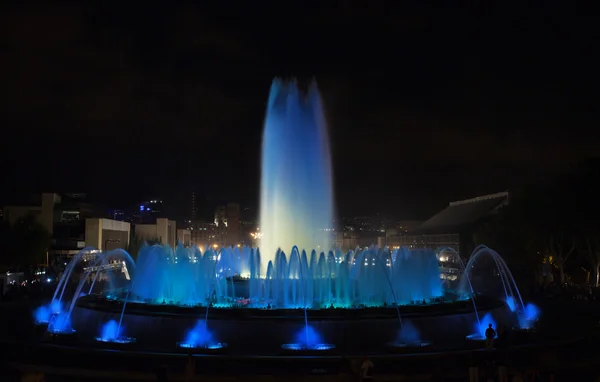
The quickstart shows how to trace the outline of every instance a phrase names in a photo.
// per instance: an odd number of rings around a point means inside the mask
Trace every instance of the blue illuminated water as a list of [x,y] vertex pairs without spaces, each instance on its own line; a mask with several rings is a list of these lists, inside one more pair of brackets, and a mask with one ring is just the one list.
[[419,332],[417,328],[408,320],[404,320],[401,331],[398,336],[398,342],[409,344],[421,344],[421,337]]
[[538,307],[531,303],[526,303],[525,307],[523,312],[517,312],[517,316],[520,328],[525,329],[530,329],[534,326],[536,321],[538,320],[540,315],[540,311]]
[[138,258],[130,300],[154,304],[197,305],[220,307],[291,308],[306,308],[310,309],[391,306],[398,304],[421,303],[443,295],[439,268],[434,250],[409,250],[405,248],[392,251],[375,247],[344,253],[330,251],[327,255],[313,251],[309,254],[293,247],[289,255],[279,250],[273,262],[269,262],[266,271],[262,275],[260,265],[261,257],[257,250],[247,247],[237,248],[221,248],[218,252],[211,249],[203,253],[196,248],[177,247],[175,251],[166,245],[142,246]]
[[[484,245],[479,245],[473,251],[465,268],[466,277],[462,277],[460,289],[467,292],[467,282],[470,282],[469,273],[473,268],[479,258],[486,256],[493,260],[502,289],[504,301],[511,312],[515,312],[519,325],[523,329],[529,329],[538,318],[539,314],[539,309],[532,303],[524,303],[517,284],[508,266],[502,257],[495,251]],[[478,326],[487,328],[487,324],[483,321],[479,321]],[[468,285],[472,293],[473,290],[472,286]]]
[[216,349],[223,348],[225,345],[214,340],[213,335],[207,328],[207,322],[204,320],[198,320],[195,326],[187,332],[184,341],[179,343],[179,347],[192,349],[197,348]]
[[513,297],[511,296],[507,296],[505,301],[509,309],[513,312],[517,309],[517,307]]
[[315,83],[310,85],[306,94],[301,92],[295,82],[287,82],[276,79],[271,86],[263,132],[260,198],[260,231],[262,235],[259,246],[264,257],[264,264],[274,260],[278,249],[286,251],[294,246],[307,251],[314,249],[319,253],[326,252],[333,247],[331,240],[334,210],[331,161],[326,123],[319,92]]
[[304,325],[296,334],[295,338],[295,342],[287,344],[282,345],[282,348],[295,351],[300,350],[315,350],[320,351],[333,349],[335,345],[324,343],[321,336],[313,327],[309,325]]
[[63,311],[58,314],[51,316],[48,326],[48,331],[52,333],[71,333],[75,331],[72,327],[70,319],[70,315],[68,311]]
[[36,324],[48,324],[50,321],[53,315],[59,314],[62,310],[61,304],[57,301],[56,301],[40,306],[34,310],[34,318]]
[[492,315],[488,312],[479,322],[475,322],[474,333],[467,336],[467,339],[472,340],[486,340],[485,333],[491,323],[492,327],[496,332],[496,339],[498,330],[496,322]]
[[115,341],[119,336],[119,327],[118,323],[114,320],[110,320],[110,321],[103,325],[99,339],[102,341],[108,342]]
[[488,312],[481,320],[481,321],[477,326],[477,331],[476,333],[480,335],[483,338],[485,338],[485,332],[489,326],[489,324],[492,324],[492,328],[497,332],[498,328],[497,327],[496,322],[492,315]]

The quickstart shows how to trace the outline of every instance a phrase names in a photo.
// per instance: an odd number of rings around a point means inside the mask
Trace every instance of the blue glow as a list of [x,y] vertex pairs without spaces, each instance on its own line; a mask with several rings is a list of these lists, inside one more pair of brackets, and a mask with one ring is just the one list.
[[225,344],[218,342],[213,340],[213,336],[211,332],[207,328],[206,322],[203,320],[199,320],[196,324],[193,329],[189,330],[186,334],[185,341],[178,344],[179,347],[193,349],[193,348],[218,349],[225,347]]
[[71,325],[69,312],[61,312],[56,315],[52,315],[48,327],[48,331],[52,333],[70,333],[75,332]]
[[489,324],[492,324],[493,329],[496,331],[496,337],[494,338],[497,338],[497,330],[496,322],[493,317],[490,313],[488,313],[481,319],[480,323],[476,324],[476,334],[479,334],[481,338],[485,339],[485,332],[487,329]]
[[512,296],[508,296],[505,301],[511,312],[514,312],[516,309],[516,304],[514,299]]
[[417,344],[421,345],[421,339],[420,334],[418,330],[411,322],[407,320],[403,320],[402,324],[402,328],[399,334],[397,342],[402,343],[410,345]]
[[34,310],[34,317],[36,324],[38,324],[49,323],[51,315],[51,311],[49,307],[45,305],[42,305]]
[[210,350],[215,350],[224,348],[226,346],[222,343],[212,343],[208,344],[205,346],[198,346],[191,344],[183,342],[178,344],[179,347],[185,349],[191,349],[204,348]]
[[[279,250],[273,262],[269,262],[265,272],[261,266],[261,255],[257,250],[248,247],[222,248],[216,251],[211,248],[202,254],[197,248],[185,248],[180,245],[174,250],[166,245],[145,246],[141,248],[137,258],[131,300],[154,304],[184,305],[221,307],[286,308],[301,308],[318,309],[335,307],[340,308],[377,307],[395,304],[428,303],[434,298],[443,297],[443,292],[438,263],[434,250],[410,250],[403,248],[392,251],[375,247],[344,253],[330,251],[327,255],[313,251],[309,254],[294,247],[289,256]],[[232,277],[238,275],[245,279],[244,283],[234,283]]]
[[528,320],[532,320],[533,321],[538,319],[540,313],[539,308],[535,305],[531,303],[527,303],[525,307],[525,316]]
[[315,350],[320,351],[333,349],[335,345],[323,343],[321,336],[318,333],[312,326],[308,325],[309,326],[303,326],[298,332],[295,337],[295,342],[293,343],[281,345],[283,349],[296,351],[299,350]]
[[140,205],[140,211],[144,211],[144,206],[142,205]]
[[34,310],[34,318],[36,324],[45,324],[49,323],[53,316],[54,315],[58,315],[62,310],[61,305],[59,301],[56,300],[50,303],[40,306]]
[[286,82],[275,78],[271,86],[262,139],[262,161],[260,199],[260,248],[266,263],[274,260],[278,248],[286,251],[296,245],[299,249],[309,251],[314,248],[319,252],[326,252],[332,248],[331,231],[333,223],[333,191],[331,162],[329,148],[329,141],[322,104],[316,83],[311,84],[306,95],[302,94],[295,82]]
[[519,325],[521,329],[531,329],[539,318],[540,312],[538,307],[531,303],[525,305],[524,312],[519,312],[518,317]]
[[115,320],[111,320],[104,324],[102,328],[100,339],[103,341],[112,341],[116,340],[119,336],[119,329],[118,324]]

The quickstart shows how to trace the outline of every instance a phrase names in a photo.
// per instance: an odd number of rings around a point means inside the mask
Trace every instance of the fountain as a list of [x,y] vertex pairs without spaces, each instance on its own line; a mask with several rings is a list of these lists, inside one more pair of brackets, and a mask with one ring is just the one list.
[[[473,289],[470,278],[468,274],[481,256],[489,256],[493,261],[497,275],[499,278],[504,296],[503,298],[510,311],[515,313],[518,326],[517,330],[530,331],[537,320],[539,315],[539,311],[537,307],[531,303],[525,304],[513,275],[503,258],[495,251],[484,245],[479,245],[473,251],[465,268],[466,277],[461,280],[461,285],[459,289],[464,291],[466,282],[469,282],[469,289],[473,294]],[[483,321],[478,321],[477,326],[480,330],[474,334],[467,336],[467,339],[481,339],[481,328],[486,329],[489,321],[494,324],[491,317],[484,317]]]
[[313,249],[327,253],[331,246],[331,232],[333,221],[333,192],[331,162],[329,150],[329,142],[323,109],[316,83],[311,84],[306,95],[301,93],[295,82],[286,83],[276,78],[271,85],[264,127],[262,146],[262,165],[260,195],[260,246],[262,254],[267,256],[265,263],[276,260],[272,257],[280,249],[287,250],[296,245],[302,250],[309,251]]
[[335,348],[335,346],[331,344],[324,343],[320,335],[311,325],[305,324],[303,328],[296,334],[295,338],[295,342],[287,344],[283,344],[282,347],[284,350],[293,351],[326,351],[331,350]]
[[135,338],[130,337],[126,337],[121,334],[123,329],[120,324],[113,320],[111,320],[102,326],[101,333],[100,337],[96,337],[96,341],[104,343],[123,344],[130,344],[136,342]]
[[[491,314],[487,313],[480,322],[476,322],[475,329],[474,333],[467,336],[467,340],[480,342],[486,340],[485,332],[490,324],[491,324],[493,328],[497,331],[497,326],[496,321]],[[497,334],[496,335],[495,339],[497,338]]]
[[[164,245],[144,246],[140,249],[129,301],[157,305],[194,306],[211,306],[215,308],[230,308],[246,305],[253,308],[308,309],[394,306],[432,300],[444,296],[434,250],[410,250],[403,248],[391,251],[387,248],[372,247],[341,253],[318,254],[313,250],[309,256],[295,246],[291,249],[289,258],[284,251],[278,250],[274,262],[269,262],[265,276],[259,274],[259,267],[253,266],[256,251],[250,247],[210,249],[203,253],[196,248],[180,248],[177,262],[169,259],[173,250]],[[250,270],[247,278],[236,279],[234,269]]]
[[[442,336],[462,341],[473,329],[468,325],[475,313],[477,328],[489,318],[479,322],[479,314],[513,306],[524,318],[534,317],[536,310],[525,305],[508,267],[498,254],[484,246],[478,247],[463,270],[462,284],[458,291],[442,285],[439,262],[433,249],[358,247],[345,253],[332,247],[333,201],[331,161],[325,119],[318,90],[313,82],[306,95],[301,94],[296,84],[275,80],[271,87],[264,128],[262,154],[260,229],[260,249],[244,246],[200,249],[195,246],[142,245],[135,262],[122,250],[105,253],[88,248],[76,255],[65,269],[50,305],[35,312],[36,321],[48,324],[48,334],[74,334],[76,327],[79,338],[93,338],[99,344],[132,342],[145,336],[160,345],[177,343],[178,348],[189,351],[223,349],[227,344],[244,348],[253,354],[276,343],[277,348],[292,351],[336,350],[342,347],[378,352],[383,348],[422,348],[431,345],[420,337],[442,341]],[[475,294],[469,275],[475,260],[485,253],[489,254],[496,264],[505,293],[503,301]],[[74,291],[67,284],[80,269],[82,274]],[[292,343],[288,343],[300,321],[302,328]],[[180,328],[191,328],[181,342]],[[125,326],[131,338],[123,336]],[[449,324],[461,329],[448,330]]]
[[198,320],[195,326],[187,332],[184,341],[178,343],[178,346],[183,349],[190,350],[204,349],[209,350],[217,350],[226,347],[226,344],[215,341],[212,334],[208,329],[206,320]]

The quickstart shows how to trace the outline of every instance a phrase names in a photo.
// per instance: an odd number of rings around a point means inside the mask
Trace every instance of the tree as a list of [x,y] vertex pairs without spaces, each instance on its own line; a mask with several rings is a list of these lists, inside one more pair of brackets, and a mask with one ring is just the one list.
[[546,242],[546,246],[544,248],[544,253],[552,264],[556,266],[559,272],[559,280],[561,284],[564,284],[566,280],[565,273],[565,264],[573,253],[576,247],[576,239],[572,236],[567,235],[564,233],[550,234],[545,238]]
[[561,283],[566,281],[567,266],[577,259],[578,254],[584,255],[585,260],[591,266],[592,282],[596,284],[600,270],[600,197],[600,184],[596,181],[600,174],[600,160],[593,160],[578,164],[568,172],[560,175],[545,183],[527,186],[516,193],[511,193],[510,205],[501,209],[496,217],[488,222],[474,237],[475,244],[485,244],[496,250],[506,258],[510,265],[519,265],[517,269],[533,269],[540,273],[542,261],[550,263],[557,272]]
[[539,241],[537,229],[530,218],[531,202],[529,195],[525,193],[511,198],[510,204],[502,208],[475,232],[473,239],[475,244],[485,244],[503,256],[509,265],[514,276],[520,279],[522,283],[534,283],[541,279],[541,266],[543,258],[538,245]]
[[585,257],[589,264],[591,268],[590,282],[592,286],[597,287],[599,282],[600,260],[600,241],[597,236],[587,236],[585,239],[585,248],[583,251]]
[[2,239],[5,241],[4,250],[4,258],[7,265],[16,266],[29,266],[45,262],[46,255],[51,242],[51,236],[47,229],[37,221],[36,217],[30,214],[19,219],[12,225],[5,226],[3,230],[5,237]]

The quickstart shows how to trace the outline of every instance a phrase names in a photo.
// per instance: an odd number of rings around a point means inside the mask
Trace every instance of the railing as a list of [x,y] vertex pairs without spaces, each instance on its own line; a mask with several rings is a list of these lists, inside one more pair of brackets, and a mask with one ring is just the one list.
[[104,270],[112,270],[116,269],[123,268],[124,264],[121,262],[117,263],[115,263],[107,264],[99,266],[94,266],[86,267],[84,268],[84,272],[94,272]]

